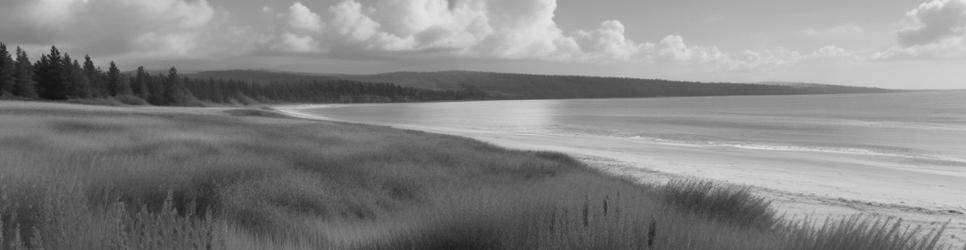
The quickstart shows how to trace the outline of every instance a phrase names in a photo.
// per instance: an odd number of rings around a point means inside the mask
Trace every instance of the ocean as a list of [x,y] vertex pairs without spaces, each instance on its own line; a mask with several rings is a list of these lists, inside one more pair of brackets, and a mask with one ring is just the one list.
[[328,105],[308,110],[313,114],[336,120],[400,127],[467,136],[511,147],[551,150],[618,159],[653,171],[759,186],[792,192],[894,204],[908,204],[935,209],[958,209],[966,212],[966,91],[871,94],[783,96],[752,96],[616,99],[542,100],[386,104]]

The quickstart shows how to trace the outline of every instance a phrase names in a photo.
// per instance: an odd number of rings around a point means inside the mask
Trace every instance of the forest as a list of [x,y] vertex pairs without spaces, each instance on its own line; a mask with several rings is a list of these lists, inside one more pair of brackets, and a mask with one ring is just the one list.
[[122,72],[113,60],[106,71],[96,65],[90,56],[85,56],[82,62],[52,45],[49,53],[43,55],[33,63],[26,52],[19,47],[11,54],[6,45],[0,42],[0,99],[46,100],[58,101],[71,100],[110,100],[130,105],[187,106],[201,106],[211,104],[247,105],[257,103],[329,103],[396,102],[461,100],[484,99],[486,94],[478,91],[464,90],[432,90],[404,87],[389,83],[369,83],[346,80],[318,80],[274,82],[260,82],[214,78],[201,79],[182,76],[174,66],[166,73],[150,74],[143,66],[132,72]]

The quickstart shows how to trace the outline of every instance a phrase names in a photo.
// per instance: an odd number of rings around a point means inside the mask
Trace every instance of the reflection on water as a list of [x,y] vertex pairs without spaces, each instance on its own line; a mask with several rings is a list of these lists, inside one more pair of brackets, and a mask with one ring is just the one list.
[[513,132],[546,132],[560,122],[555,120],[559,102],[551,101],[494,101],[492,102],[454,102],[432,103],[387,104],[341,105],[326,108],[317,112],[326,116],[337,119],[389,125],[398,124],[426,125],[459,128]]

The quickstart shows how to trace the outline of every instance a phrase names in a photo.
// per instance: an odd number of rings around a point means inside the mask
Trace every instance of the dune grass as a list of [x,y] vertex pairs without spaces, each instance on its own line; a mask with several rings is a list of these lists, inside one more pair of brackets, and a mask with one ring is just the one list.
[[745,189],[703,182],[679,181],[660,186],[648,186],[601,174],[564,155],[555,153],[512,151],[468,139],[378,127],[285,119],[265,110],[187,112],[182,110],[135,112],[123,109],[87,110],[75,106],[7,107],[0,107],[0,249],[954,249],[941,243],[941,232],[909,228],[898,222],[868,217],[808,223],[790,223],[777,216],[767,201],[753,196]]

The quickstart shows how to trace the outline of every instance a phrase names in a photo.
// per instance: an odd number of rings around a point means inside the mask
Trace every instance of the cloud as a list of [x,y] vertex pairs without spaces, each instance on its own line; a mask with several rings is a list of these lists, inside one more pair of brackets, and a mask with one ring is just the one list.
[[966,36],[949,37],[936,42],[926,44],[903,47],[893,47],[875,54],[871,59],[882,60],[893,60],[916,59],[959,59],[966,58]]
[[[296,55],[361,59],[425,57],[547,61],[608,64],[613,63],[651,63],[680,65],[723,70],[769,70],[792,66],[808,60],[850,58],[856,54],[840,48],[830,47],[811,52],[802,52],[779,48],[752,50],[730,53],[713,46],[688,44],[683,36],[670,35],[653,42],[631,40],[630,28],[619,20],[605,20],[595,28],[568,31],[561,29],[555,19],[557,0],[342,0],[336,4],[315,10],[297,1],[283,8],[261,7],[263,18],[248,16],[244,23],[226,10],[213,6],[206,0],[7,0],[15,3],[0,3],[0,38],[14,37],[15,41],[8,42],[40,45],[55,44],[67,46],[71,51],[149,60],[248,55]],[[811,32],[861,32],[862,28],[849,24]],[[28,23],[17,20],[33,20]]]
[[505,58],[541,58],[551,60],[565,60],[579,52],[578,46],[572,37],[565,36],[563,31],[558,27],[554,19],[554,13],[557,7],[556,0],[497,0],[486,3],[488,24],[492,32],[483,40],[478,49],[482,53]]
[[247,35],[248,30],[232,26],[233,21],[226,12],[218,11],[205,0],[154,0],[150,1],[128,0],[13,0],[3,5],[10,12],[0,13],[0,33],[7,33],[15,42],[26,45],[47,45],[54,44],[85,53],[119,56],[132,56],[169,58],[176,57],[194,57],[237,53],[246,47],[242,40],[225,36]]
[[[525,59],[553,61],[607,63],[653,63],[682,65],[732,71],[771,70],[788,68],[809,61],[834,60],[851,62],[914,57],[953,57],[965,54],[963,34],[966,30],[966,0],[934,0],[908,12],[905,26],[897,32],[901,46],[879,51],[870,50],[856,51],[833,46],[822,47],[811,51],[793,50],[781,47],[728,52],[713,46],[688,44],[683,36],[669,35],[655,42],[638,41],[628,38],[628,27],[618,20],[606,20],[594,29],[568,31],[562,30],[555,21],[556,0],[376,0],[369,1],[343,0],[318,14],[296,1],[284,15],[282,32],[276,32],[273,48],[277,51],[315,53],[322,56],[336,54],[341,57],[376,58],[421,55],[497,59]],[[803,29],[800,33],[807,36],[834,39],[865,33],[865,28],[854,24],[843,24],[831,27]]]
[[[810,57],[785,50],[761,51],[748,51],[736,56],[730,55],[714,47],[697,46],[686,44],[683,37],[674,35],[666,37],[656,43],[637,42],[627,37],[625,24],[617,20],[605,20],[596,29],[567,32],[557,26],[554,13],[557,7],[556,0],[379,0],[363,2],[345,0],[328,8],[323,30],[318,33],[295,33],[290,31],[294,25],[288,25],[287,31],[278,34],[275,48],[284,51],[309,51],[337,53],[341,56],[352,57],[410,55],[417,53],[462,57],[508,59],[528,59],[577,62],[648,62],[693,65],[708,65],[721,69],[743,69],[772,67],[792,64]],[[308,16],[317,16],[297,2],[283,20],[298,19],[296,9]]]
[[366,13],[363,12],[363,6],[359,3],[353,0],[347,0],[329,8],[332,17],[331,22],[331,34],[336,36],[336,41],[343,47],[358,49],[380,51],[394,51],[413,50],[416,45],[414,36],[401,36],[382,29],[382,24],[374,20]]
[[876,53],[870,59],[879,60],[925,59],[953,59],[966,58],[966,0],[934,0],[929,2],[923,3],[916,8],[907,12],[900,28],[896,31],[897,41],[897,46]]
[[329,8],[331,19],[329,33],[333,45],[342,49],[375,52],[447,52],[455,55],[526,59],[533,58],[550,59],[563,57],[575,49],[576,45],[572,38],[564,36],[553,19],[556,6],[556,0],[382,0],[366,2],[366,6],[354,0],[347,0]]
[[664,37],[658,44],[648,44],[644,46],[647,48],[645,57],[651,60],[655,60],[659,62],[669,62],[687,64],[726,64],[732,61],[731,57],[714,47],[709,47],[690,45],[686,43],[684,38],[678,35],[671,35]]
[[286,12],[278,13],[272,8],[266,6],[262,8],[262,12],[267,14],[275,20],[274,33],[274,37],[266,41],[262,42],[261,47],[267,47],[270,51],[292,53],[317,53],[325,51],[322,43],[317,37],[322,34],[325,28],[325,24],[322,19],[321,15],[314,12],[300,2],[295,2],[288,8]]
[[910,11],[906,14],[907,24],[897,32],[898,36],[899,45],[906,47],[921,45],[926,45],[940,42],[945,39],[956,38],[966,34],[966,0],[935,0],[921,4],[915,9]]
[[863,27],[853,24],[844,24],[836,26],[822,29],[810,28],[805,29],[800,32],[807,36],[814,36],[837,37],[863,33],[866,31]]
[[692,66],[721,71],[769,71],[785,69],[805,62],[823,60],[854,61],[863,60],[865,52],[859,52],[833,46],[826,46],[810,52],[803,52],[780,47],[771,49],[745,50],[739,53],[728,53],[716,47],[693,45],[686,43],[683,37],[676,35],[669,35],[656,44],[644,44],[641,56],[649,62]]
[[315,33],[321,32],[324,26],[324,24],[320,15],[313,12],[307,7],[300,2],[295,2],[289,9],[288,22],[288,26],[296,30],[304,32]]
[[620,21],[614,20],[609,20],[602,23],[598,29],[591,31],[578,31],[575,36],[577,42],[582,50],[587,53],[599,57],[627,60],[632,60],[635,56],[639,55],[646,46],[645,44],[640,44],[626,37],[625,32],[626,28]]

